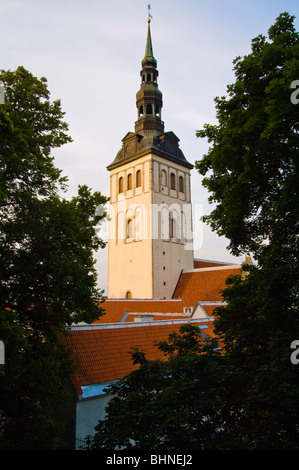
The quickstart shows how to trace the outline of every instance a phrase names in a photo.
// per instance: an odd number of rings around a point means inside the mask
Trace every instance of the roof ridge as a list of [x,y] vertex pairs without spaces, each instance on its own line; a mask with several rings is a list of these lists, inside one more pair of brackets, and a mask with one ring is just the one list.
[[195,268],[188,270],[183,270],[182,274],[186,273],[190,273],[208,271],[212,271],[230,269],[241,269],[242,266],[238,264],[234,264],[236,265],[227,265],[211,267],[199,268]]
[[200,323],[210,321],[212,322],[215,319],[212,317],[209,319],[190,319],[192,318],[175,320],[176,319],[162,320],[157,320],[149,322],[132,322],[118,323],[120,322],[114,323],[103,323],[83,324],[77,325],[75,324],[71,325],[67,331],[83,331],[103,329],[133,328],[136,327],[149,327],[147,326],[154,327],[164,325],[170,325],[192,323]]
[[133,302],[171,302],[175,301],[178,302],[178,301],[183,303],[182,299],[171,298],[167,299],[158,299],[160,298],[153,299],[135,299],[117,298],[108,298],[103,302],[112,301]]

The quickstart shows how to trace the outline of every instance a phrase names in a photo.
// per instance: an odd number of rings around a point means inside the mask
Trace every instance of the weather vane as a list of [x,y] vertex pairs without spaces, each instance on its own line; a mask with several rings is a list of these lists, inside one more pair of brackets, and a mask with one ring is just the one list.
[[148,22],[152,22],[151,21],[152,16],[150,12],[151,8],[151,6],[149,3],[147,7],[148,9]]

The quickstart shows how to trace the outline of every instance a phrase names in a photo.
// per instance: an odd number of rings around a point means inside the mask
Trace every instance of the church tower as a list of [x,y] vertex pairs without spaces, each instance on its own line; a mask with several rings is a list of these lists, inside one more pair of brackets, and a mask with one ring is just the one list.
[[137,118],[135,125],[135,132],[128,132],[122,140],[122,146],[114,160],[107,168],[110,172],[110,213],[108,255],[108,298],[171,298],[182,269],[193,269],[193,245],[190,176],[190,170],[194,167],[185,158],[179,146],[179,140],[173,132],[165,132],[161,114],[163,103],[162,94],[158,87],[158,77],[157,62],[153,50],[149,17],[145,54],[141,64],[141,84],[136,96]]

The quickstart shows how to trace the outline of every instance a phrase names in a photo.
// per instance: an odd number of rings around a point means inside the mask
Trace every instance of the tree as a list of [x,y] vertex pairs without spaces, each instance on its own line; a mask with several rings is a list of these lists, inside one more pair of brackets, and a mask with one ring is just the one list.
[[132,359],[141,366],[114,385],[110,386],[108,390],[114,396],[109,402],[106,409],[107,417],[96,426],[96,434],[91,440],[91,449],[115,449],[119,448],[132,449],[173,451],[210,448],[210,443],[217,436],[218,413],[217,405],[222,388],[218,373],[218,364],[221,359],[219,355],[204,344],[198,328],[190,323],[181,327],[179,332],[169,336],[168,340],[155,344],[166,356],[165,360],[148,361],[142,351],[132,351]]
[[290,361],[290,346],[299,330],[298,317],[299,295],[299,171],[299,117],[292,90],[299,75],[299,36],[294,27],[294,17],[286,13],[282,13],[268,31],[268,40],[262,35],[252,40],[252,52],[243,58],[238,57],[234,62],[236,81],[227,88],[228,96],[215,99],[219,125],[206,125],[196,134],[200,137],[207,138],[211,146],[208,152],[195,166],[204,177],[203,183],[211,193],[210,200],[216,206],[205,219],[219,235],[225,235],[230,241],[229,249],[235,254],[251,251],[256,263],[248,269],[248,276],[232,278],[223,294],[228,304],[226,308],[219,309],[215,323],[216,332],[222,333],[225,346],[228,375],[225,389],[229,391],[231,399],[230,409],[237,412],[232,434],[242,436],[237,445],[244,448],[298,448],[298,405],[295,391],[298,387],[298,369]]
[[105,210],[97,210],[107,202],[107,198],[85,186],[79,186],[78,195],[67,200],[59,194],[66,190],[66,179],[55,166],[52,150],[70,141],[59,100],[51,102],[46,79],[38,79],[21,66],[14,72],[1,71],[0,78],[5,85],[5,105],[0,106],[0,261],[1,267],[0,296],[0,333],[5,344],[5,371],[0,377],[0,403],[1,417],[0,448],[51,449],[63,447],[64,422],[61,411],[68,403],[69,395],[66,382],[72,369],[70,358],[61,341],[60,333],[66,326],[79,321],[92,322],[103,313],[100,305],[103,293],[96,285],[97,277],[93,255],[94,251],[105,245],[97,236],[97,226],[106,215]]
[[297,107],[291,102],[292,84],[299,75],[299,39],[293,23],[295,18],[284,12],[269,30],[270,43],[261,35],[252,40],[252,53],[243,58],[237,57],[234,62],[236,81],[227,87],[228,97],[215,98],[218,125],[205,125],[203,129],[197,132],[198,137],[207,138],[212,145],[206,155],[196,163],[196,168],[204,176],[203,185],[207,187],[211,194],[209,201],[217,205],[206,220],[217,233],[226,236],[230,241],[230,248],[234,254],[238,254],[249,251],[257,256],[263,248],[263,242],[270,239],[277,228],[282,236],[281,227],[288,227],[292,233],[298,231],[298,131],[299,127]]

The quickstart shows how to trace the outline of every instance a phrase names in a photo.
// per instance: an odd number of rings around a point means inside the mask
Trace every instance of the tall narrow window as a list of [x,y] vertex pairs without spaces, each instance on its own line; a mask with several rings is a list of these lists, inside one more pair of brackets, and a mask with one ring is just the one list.
[[126,299],[131,299],[132,298],[132,294],[131,291],[127,291],[126,294]]
[[176,189],[176,183],[175,174],[173,173],[171,173],[170,182],[171,189]]
[[119,180],[119,185],[118,192],[121,193],[123,192],[123,177],[120,177]]
[[139,169],[136,174],[136,187],[140,187],[141,185],[141,172]]
[[127,178],[127,188],[128,190],[132,189],[132,174],[130,173]]
[[184,193],[184,180],[182,176],[180,176],[179,179],[179,191],[183,193]]
[[169,223],[169,238],[171,239],[176,238],[176,221],[174,217],[172,216],[170,216]]
[[167,182],[167,178],[166,171],[164,170],[162,170],[161,175],[161,182],[162,186],[166,186]]
[[133,221],[132,219],[128,219],[127,224],[127,238],[133,238]]

